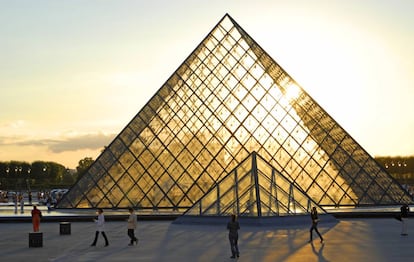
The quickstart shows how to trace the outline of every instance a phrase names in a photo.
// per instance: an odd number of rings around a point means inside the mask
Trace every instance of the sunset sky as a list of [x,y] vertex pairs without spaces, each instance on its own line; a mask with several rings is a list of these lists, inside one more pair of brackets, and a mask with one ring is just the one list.
[[18,160],[30,162],[37,160],[57,162],[74,169],[83,157],[96,157],[128,123],[227,12],[372,156],[414,156],[414,5],[414,1],[408,0],[335,0],[264,0],[248,1],[242,0],[174,1],[108,0],[12,1],[0,0],[0,161]]

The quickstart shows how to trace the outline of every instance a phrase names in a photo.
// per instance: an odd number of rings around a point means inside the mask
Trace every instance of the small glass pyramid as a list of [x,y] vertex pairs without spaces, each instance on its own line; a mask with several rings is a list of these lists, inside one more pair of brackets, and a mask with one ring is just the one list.
[[254,152],[212,188],[191,208],[183,215],[200,216],[229,216],[233,214],[242,217],[257,217],[278,216],[301,215],[310,213],[312,207],[316,207],[319,215],[326,212],[321,208],[287,178],[280,173],[264,159]]

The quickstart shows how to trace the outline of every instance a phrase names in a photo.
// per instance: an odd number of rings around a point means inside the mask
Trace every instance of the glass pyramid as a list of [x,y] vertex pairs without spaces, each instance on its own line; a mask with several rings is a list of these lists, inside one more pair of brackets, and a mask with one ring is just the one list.
[[238,216],[257,217],[268,216],[283,216],[305,214],[310,213],[312,207],[316,207],[319,214],[325,213],[325,211],[309,198],[301,189],[294,185],[292,181],[280,173],[263,158],[254,152],[242,162],[204,195],[194,206],[187,211],[184,215],[197,216],[228,216],[235,214]]
[[407,192],[325,111],[230,17],[227,13],[205,38],[103,152],[64,197],[58,206],[62,208],[123,208],[131,206],[142,209],[175,211],[183,213],[192,206],[217,182],[242,162],[254,150],[284,176],[290,179],[320,206],[337,206],[386,205],[412,201]]

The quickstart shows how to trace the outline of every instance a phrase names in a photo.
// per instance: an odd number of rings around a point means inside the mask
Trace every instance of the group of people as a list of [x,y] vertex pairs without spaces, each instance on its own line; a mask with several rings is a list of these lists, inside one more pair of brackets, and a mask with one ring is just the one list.
[[[24,212],[25,200],[25,194],[27,194],[27,200],[29,205],[32,205],[33,199],[33,193],[30,191],[26,192],[28,193],[20,192],[19,193],[13,192],[1,191],[0,196],[0,202],[9,202],[9,194],[11,195],[11,199],[14,205],[14,213],[17,214],[18,212],[18,208],[20,205],[20,211],[23,215]],[[50,211],[51,211],[54,205],[56,205],[62,195],[61,193],[52,194],[48,192],[39,191],[37,194],[38,202],[39,204],[43,204],[47,206],[49,212]]]
[[[237,220],[235,215],[231,215],[231,219],[230,220],[227,224],[227,228],[229,232],[228,238],[229,236],[229,238],[231,254],[232,254],[230,258],[238,258],[240,255],[238,244],[238,230],[240,229],[240,225],[238,221]],[[310,229],[310,238],[309,242],[312,242],[313,236],[313,231],[315,231],[318,235],[320,237],[321,243],[324,243],[324,240],[317,227],[319,220],[317,211],[316,207],[313,207],[310,214],[312,222]]]
[[23,215],[24,211],[24,197],[22,193],[16,194],[15,192],[12,197],[13,198],[14,206],[14,213],[17,214],[18,206],[19,203],[20,205],[20,210]]
[[[238,231],[240,227],[235,215],[231,215],[231,221],[228,222],[227,227],[229,231],[229,237],[230,247],[232,255],[230,258],[234,258],[239,257],[240,253],[239,254],[238,241]],[[310,234],[310,238],[309,243],[313,242],[313,232],[314,230],[319,237],[321,243],[324,243],[324,240],[318,229],[318,221],[319,223],[318,213],[316,207],[313,207],[310,214],[311,220]],[[407,227],[407,222],[409,214],[409,207],[407,204],[403,204],[400,209],[400,214],[399,218],[402,223],[401,236],[408,236]]]
[[[229,232],[228,238],[229,236],[230,247],[232,255],[231,258],[235,258],[240,256],[238,245],[238,230],[240,229],[240,225],[237,220],[236,215],[232,215],[230,220],[227,224],[227,228]],[[92,246],[96,246],[99,235],[100,233],[103,237],[105,242],[105,246],[109,245],[108,237],[105,233],[105,222],[104,211],[100,207],[97,211],[97,216],[94,220],[96,226],[95,237],[91,245]],[[128,208],[129,216],[127,222],[127,234],[130,239],[130,246],[138,244],[138,239],[135,235],[135,231],[137,226],[137,217],[135,213],[133,208]],[[34,204],[32,212],[31,210],[33,228],[33,232],[38,232],[42,215],[41,211]],[[312,224],[310,231],[310,241],[312,241],[312,232],[314,229],[319,236],[323,243],[323,239],[317,228],[317,224],[319,220],[316,208],[314,207],[311,212]]]
[[[105,246],[108,246],[109,244],[108,238],[105,233],[105,218],[103,213],[103,209],[99,208],[97,211],[97,217],[93,220],[96,224],[96,228],[94,241],[92,242],[91,246],[96,246],[99,234],[100,232],[103,237],[105,241]],[[130,246],[138,244],[138,239],[135,235],[135,231],[137,226],[137,217],[135,213],[133,208],[129,208],[128,210],[130,214],[127,221],[127,233],[130,239]],[[33,232],[39,232],[40,225],[40,221],[42,217],[42,212],[38,209],[36,205],[34,205],[31,214],[32,218]]]
[[[230,258],[235,258],[240,256],[238,244],[238,232],[240,228],[240,224],[237,220],[236,215],[231,215],[231,219],[227,224],[227,229],[229,232],[228,236],[230,244],[231,256]],[[92,246],[96,246],[99,234],[100,232],[105,241],[105,246],[109,245],[108,239],[105,233],[105,218],[103,213],[103,209],[99,208],[97,211],[97,217],[93,220],[96,224],[95,238],[91,245]],[[127,222],[127,234],[130,239],[130,246],[138,244],[138,239],[135,235],[135,231],[137,226],[137,217],[133,208],[128,208],[129,216]],[[318,229],[318,221],[319,223],[318,213],[316,207],[313,207],[310,214],[311,219],[310,236],[309,242],[311,243],[313,239],[313,231],[315,231],[319,237],[322,244],[324,240]],[[409,212],[409,206],[405,204],[400,207],[400,219],[402,223],[402,230],[401,235],[405,236],[408,235],[407,230],[407,220]],[[40,221],[42,214],[40,210],[34,205],[31,212],[32,216],[33,231],[38,233],[39,229]]]
[[[96,228],[95,237],[93,243],[90,245],[95,247],[98,239],[99,233],[101,233],[105,241],[105,246],[109,246],[109,242],[107,237],[105,233],[105,227],[104,229],[105,220],[103,212],[103,209],[99,208],[97,211],[97,218],[95,219],[94,220],[96,224]],[[131,246],[135,244],[138,244],[138,239],[135,235],[135,230],[137,226],[137,217],[135,213],[133,208],[129,208],[128,210],[130,214],[127,221],[127,233],[130,239],[130,241],[129,245]]]
[[[230,244],[231,256],[230,258],[235,258],[240,256],[238,244],[238,232],[240,228],[240,224],[237,220],[236,215],[231,215],[231,219],[227,224],[227,229],[229,232],[228,236]],[[130,215],[128,219],[128,235],[130,239],[130,245],[137,244],[138,240],[135,236],[134,231],[137,225],[137,217],[132,208],[129,208]],[[311,219],[310,236],[309,243],[313,242],[313,232],[314,230],[319,237],[321,243],[324,243],[324,240],[318,229],[318,224],[319,220],[318,213],[316,207],[313,207],[310,214]],[[103,210],[98,208],[98,217],[95,221],[97,224],[97,229],[94,241],[91,246],[95,246],[100,231],[105,239],[105,246],[109,246],[108,240],[104,232],[104,226],[103,228],[104,221]],[[401,235],[408,236],[407,229],[407,220],[409,211],[409,207],[406,203],[400,207],[401,212],[400,215],[402,223],[402,231]]]

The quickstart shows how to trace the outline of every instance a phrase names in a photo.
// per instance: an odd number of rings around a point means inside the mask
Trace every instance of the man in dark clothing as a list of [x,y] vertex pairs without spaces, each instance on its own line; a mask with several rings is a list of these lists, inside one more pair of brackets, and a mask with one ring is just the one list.
[[319,236],[322,244],[324,241],[321,235],[318,230],[317,225],[319,221],[318,217],[318,213],[317,212],[316,207],[313,207],[311,213],[312,225],[310,229],[310,238],[309,242],[312,242],[313,237],[312,234],[313,232],[311,231],[315,230],[315,231]]
[[406,236],[408,235],[407,230],[408,215],[409,211],[409,206],[407,204],[403,204],[400,209],[401,213],[400,213],[402,225],[402,228],[401,235]]
[[229,221],[227,225],[227,229],[229,230],[229,239],[231,248],[232,256],[229,258],[235,258],[236,256],[239,257],[238,240],[238,231],[240,228],[238,221],[236,221],[236,216],[234,215],[231,216],[231,221]]

